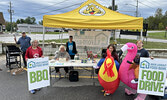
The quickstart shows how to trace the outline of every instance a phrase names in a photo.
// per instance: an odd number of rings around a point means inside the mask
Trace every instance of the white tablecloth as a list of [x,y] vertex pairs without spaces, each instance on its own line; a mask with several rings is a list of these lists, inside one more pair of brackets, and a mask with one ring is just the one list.
[[49,62],[49,66],[52,67],[71,67],[69,66],[78,67],[89,67],[96,66],[97,65],[97,61],[96,63],[92,63],[92,61],[87,61],[87,63],[81,63],[81,60],[76,60],[66,61],[68,62],[64,61],[66,62],[61,61],[51,60]]

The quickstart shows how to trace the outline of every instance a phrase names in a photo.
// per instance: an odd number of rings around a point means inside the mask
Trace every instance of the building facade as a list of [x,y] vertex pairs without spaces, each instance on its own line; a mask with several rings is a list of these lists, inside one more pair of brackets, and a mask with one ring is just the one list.
[[0,11],[0,34],[2,34],[5,29],[5,21],[3,15],[2,11],[1,13]]
[[[43,32],[43,26],[42,25],[38,25],[26,24],[17,24],[17,27],[20,32],[24,31],[27,32],[31,33],[32,32]],[[52,32],[59,31],[62,29],[58,28],[55,28],[45,27],[45,31],[48,32]]]

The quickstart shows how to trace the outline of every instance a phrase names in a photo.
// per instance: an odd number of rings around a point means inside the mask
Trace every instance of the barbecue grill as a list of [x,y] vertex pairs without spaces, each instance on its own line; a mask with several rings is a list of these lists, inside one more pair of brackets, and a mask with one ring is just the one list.
[[9,45],[7,46],[6,47],[6,66],[9,67],[10,71],[12,69],[11,66],[12,64],[16,64],[18,68],[21,68],[21,50],[17,47],[15,46],[17,45]]

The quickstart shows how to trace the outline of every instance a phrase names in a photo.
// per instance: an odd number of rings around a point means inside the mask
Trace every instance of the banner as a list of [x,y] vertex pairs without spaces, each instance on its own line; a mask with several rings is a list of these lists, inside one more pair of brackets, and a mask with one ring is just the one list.
[[110,38],[113,33],[108,31],[69,31],[69,35],[72,35],[73,36],[73,40],[76,42],[77,46],[91,46],[95,47],[93,46],[98,47],[106,47],[108,46],[110,42]]
[[40,58],[28,59],[27,63],[27,67],[28,81],[28,89],[31,90],[43,87],[50,86],[50,81],[49,66],[49,61],[48,57],[44,57],[46,58]]
[[139,76],[138,87],[137,92],[140,93],[153,95],[164,96],[165,83],[166,79],[166,70],[167,64],[166,59],[153,59],[153,60],[149,58],[142,58],[141,57],[140,62]]

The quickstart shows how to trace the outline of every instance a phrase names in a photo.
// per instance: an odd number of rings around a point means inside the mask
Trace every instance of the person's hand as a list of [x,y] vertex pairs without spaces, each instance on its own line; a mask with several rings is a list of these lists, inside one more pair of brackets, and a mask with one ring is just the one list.
[[14,37],[15,42],[16,41],[16,37]]
[[44,56],[41,56],[41,58],[44,58]]
[[66,62],[67,61],[70,59],[66,58]]
[[28,60],[28,58],[26,58],[26,63]]
[[59,60],[59,58],[55,59],[58,60]]
[[155,58],[153,57],[149,57],[153,60]]

